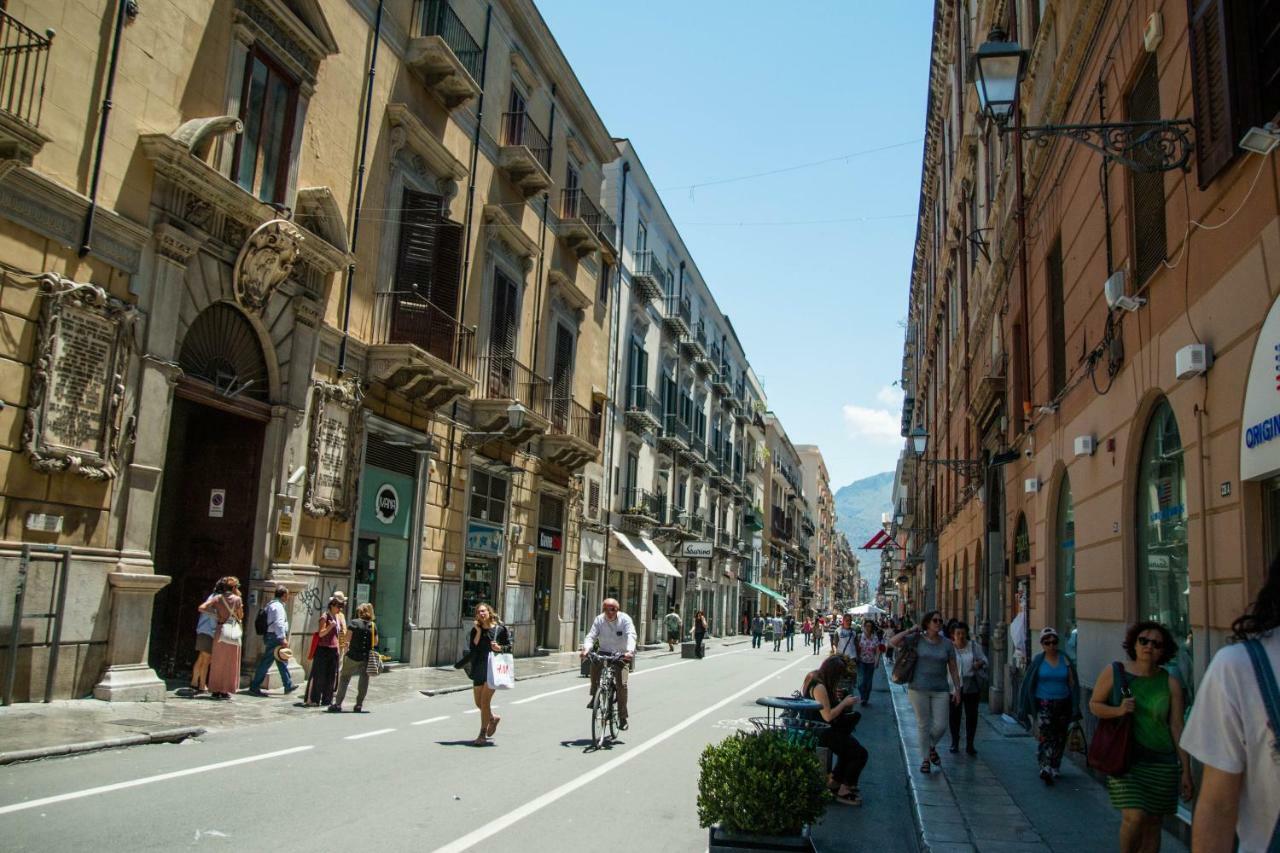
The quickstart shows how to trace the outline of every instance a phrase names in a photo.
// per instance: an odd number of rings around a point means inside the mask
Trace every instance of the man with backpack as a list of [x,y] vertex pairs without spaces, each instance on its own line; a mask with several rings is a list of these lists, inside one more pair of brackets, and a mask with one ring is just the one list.
[[276,651],[279,647],[288,647],[289,625],[286,605],[290,594],[288,588],[283,585],[277,585],[273,600],[261,609],[255,619],[255,631],[264,638],[265,646],[264,651],[259,661],[248,691],[251,696],[263,697],[267,695],[262,689],[262,685],[273,661],[281,675],[284,693],[288,694],[295,689],[290,676],[286,660],[277,658]]

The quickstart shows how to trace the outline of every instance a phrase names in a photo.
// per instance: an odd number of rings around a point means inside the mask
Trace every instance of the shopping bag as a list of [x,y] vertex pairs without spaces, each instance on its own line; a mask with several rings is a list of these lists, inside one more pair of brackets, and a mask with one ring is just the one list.
[[488,662],[487,685],[493,689],[509,689],[514,687],[515,680],[513,655],[509,653],[490,653]]
[[1083,754],[1087,752],[1087,744],[1086,737],[1080,722],[1076,721],[1071,724],[1068,730],[1067,743],[1067,748],[1070,752]]

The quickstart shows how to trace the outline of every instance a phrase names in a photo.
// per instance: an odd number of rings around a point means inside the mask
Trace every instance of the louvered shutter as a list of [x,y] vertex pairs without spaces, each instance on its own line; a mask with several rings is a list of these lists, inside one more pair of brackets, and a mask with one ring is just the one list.
[[1236,105],[1233,100],[1232,57],[1227,0],[1188,0],[1190,19],[1190,38],[1193,91],[1196,121],[1196,145],[1198,184],[1202,190],[1235,158],[1239,131]]
[[571,331],[563,325],[557,325],[553,374],[553,412],[557,425],[564,430],[568,427],[573,367],[573,336]]
[[497,396],[512,397],[511,383],[515,345],[515,283],[500,271],[495,271],[489,345],[491,391]]
[[435,260],[436,231],[435,226],[442,208],[442,201],[440,197],[405,189],[402,198],[401,219],[395,279],[392,284],[391,341],[412,343],[428,350],[432,349],[432,318],[428,303]]
[[461,273],[463,246],[463,227],[458,223],[439,218],[435,224],[435,261],[431,279],[430,298],[432,305],[432,337],[430,351],[447,362],[453,363],[458,339],[455,322],[459,317],[458,304],[458,292]]
[[588,518],[595,520],[599,519],[601,496],[601,486],[598,480],[592,479],[588,481],[588,490],[587,513]]

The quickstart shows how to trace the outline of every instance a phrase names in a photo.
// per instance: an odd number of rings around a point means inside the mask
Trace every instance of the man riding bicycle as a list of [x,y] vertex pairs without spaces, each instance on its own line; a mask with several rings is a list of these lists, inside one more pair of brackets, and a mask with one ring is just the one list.
[[[627,706],[629,665],[634,656],[637,642],[636,629],[630,616],[620,610],[619,604],[615,599],[607,598],[602,605],[603,612],[595,618],[580,650],[580,658],[585,659],[594,646],[598,646],[598,652],[605,655],[613,654],[622,656],[608,665],[613,669],[617,694],[618,727],[622,730],[628,729],[628,715]],[[603,666],[601,661],[593,659],[591,663],[590,675],[591,681],[590,688],[591,698],[586,707],[593,708]]]

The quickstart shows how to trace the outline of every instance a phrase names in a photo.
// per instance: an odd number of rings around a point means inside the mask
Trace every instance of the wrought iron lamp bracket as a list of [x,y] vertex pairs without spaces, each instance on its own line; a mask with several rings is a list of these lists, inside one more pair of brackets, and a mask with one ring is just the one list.
[[970,480],[980,478],[985,472],[986,464],[983,460],[953,459],[923,459],[925,463],[944,466]]
[[1195,147],[1189,133],[1194,123],[1188,119],[1091,124],[1073,124],[1018,127],[1001,126],[1000,133],[1014,132],[1022,138],[1044,146],[1052,139],[1061,137],[1069,139],[1102,154],[1106,159],[1119,163],[1136,172],[1145,173],[1158,173],[1179,169],[1185,172],[1190,172],[1190,156]]

